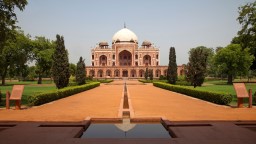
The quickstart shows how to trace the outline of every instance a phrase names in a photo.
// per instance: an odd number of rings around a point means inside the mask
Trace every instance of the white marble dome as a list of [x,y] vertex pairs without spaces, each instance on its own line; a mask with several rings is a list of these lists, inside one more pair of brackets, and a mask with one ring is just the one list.
[[130,30],[126,28],[124,28],[115,33],[113,37],[112,38],[112,42],[114,43],[118,41],[121,42],[133,42],[137,43],[138,41],[138,39],[135,33]]

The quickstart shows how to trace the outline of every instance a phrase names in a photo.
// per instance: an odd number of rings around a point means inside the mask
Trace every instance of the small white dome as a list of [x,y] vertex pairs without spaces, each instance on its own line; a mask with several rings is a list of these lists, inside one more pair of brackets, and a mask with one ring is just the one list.
[[137,43],[138,41],[138,39],[135,33],[130,30],[126,28],[124,28],[115,33],[112,39],[112,42],[120,41],[121,42],[129,42],[133,41]]

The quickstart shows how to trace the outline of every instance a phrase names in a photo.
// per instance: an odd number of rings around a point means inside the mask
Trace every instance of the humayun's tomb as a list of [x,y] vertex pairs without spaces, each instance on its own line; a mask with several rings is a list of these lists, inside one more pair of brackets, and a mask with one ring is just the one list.
[[[108,43],[104,41],[100,42],[96,47],[91,50],[91,66],[87,66],[86,69],[87,76],[90,76],[96,78],[120,78],[124,77],[133,78],[144,78],[144,74],[147,68],[153,70],[153,77],[158,78],[162,75],[166,76],[167,72],[168,66],[161,66],[160,61],[159,48],[157,48],[149,41],[143,41],[140,48],[138,44],[138,39],[135,33],[130,30],[124,26],[124,28],[115,33],[112,39],[112,45],[110,48]],[[178,75],[184,75],[184,66],[178,66],[177,71]],[[166,52],[167,54],[170,52]]]

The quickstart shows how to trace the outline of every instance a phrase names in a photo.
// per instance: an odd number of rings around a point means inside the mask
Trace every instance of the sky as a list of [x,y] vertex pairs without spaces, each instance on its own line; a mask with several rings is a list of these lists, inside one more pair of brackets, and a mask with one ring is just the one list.
[[52,40],[56,40],[56,34],[64,35],[65,45],[69,53],[69,61],[76,64],[81,56],[85,59],[86,65],[91,65],[91,50],[95,45],[101,41],[107,41],[111,45],[113,35],[118,31],[123,28],[125,22],[127,28],[134,32],[138,36],[139,46],[145,40],[151,41],[154,45],[160,49],[160,65],[168,65],[169,47],[175,47],[176,53],[176,60],[178,65],[185,64],[188,62],[188,53],[190,49],[199,46],[205,46],[211,48],[215,48],[219,46],[225,47],[229,44],[232,38],[236,36],[241,27],[237,20],[238,15],[238,7],[244,5],[249,2],[253,2],[253,0],[28,0],[28,4],[23,12],[16,10],[18,21],[17,25],[21,27],[25,34],[29,34],[33,37],[38,36],[43,36]]

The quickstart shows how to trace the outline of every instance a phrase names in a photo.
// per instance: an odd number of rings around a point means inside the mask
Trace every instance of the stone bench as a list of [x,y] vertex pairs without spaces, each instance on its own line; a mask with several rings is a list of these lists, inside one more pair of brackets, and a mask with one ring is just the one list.
[[22,94],[24,89],[24,85],[14,85],[12,89],[11,95],[9,91],[6,92],[6,109],[10,109],[10,100],[16,101],[15,102],[15,109],[20,110],[21,108],[21,102]]
[[244,98],[249,98],[249,108],[252,108],[252,92],[250,88],[249,91],[249,95],[244,83],[233,83],[234,88],[236,92],[237,100],[237,106],[238,108],[242,108],[243,106],[243,102]]

